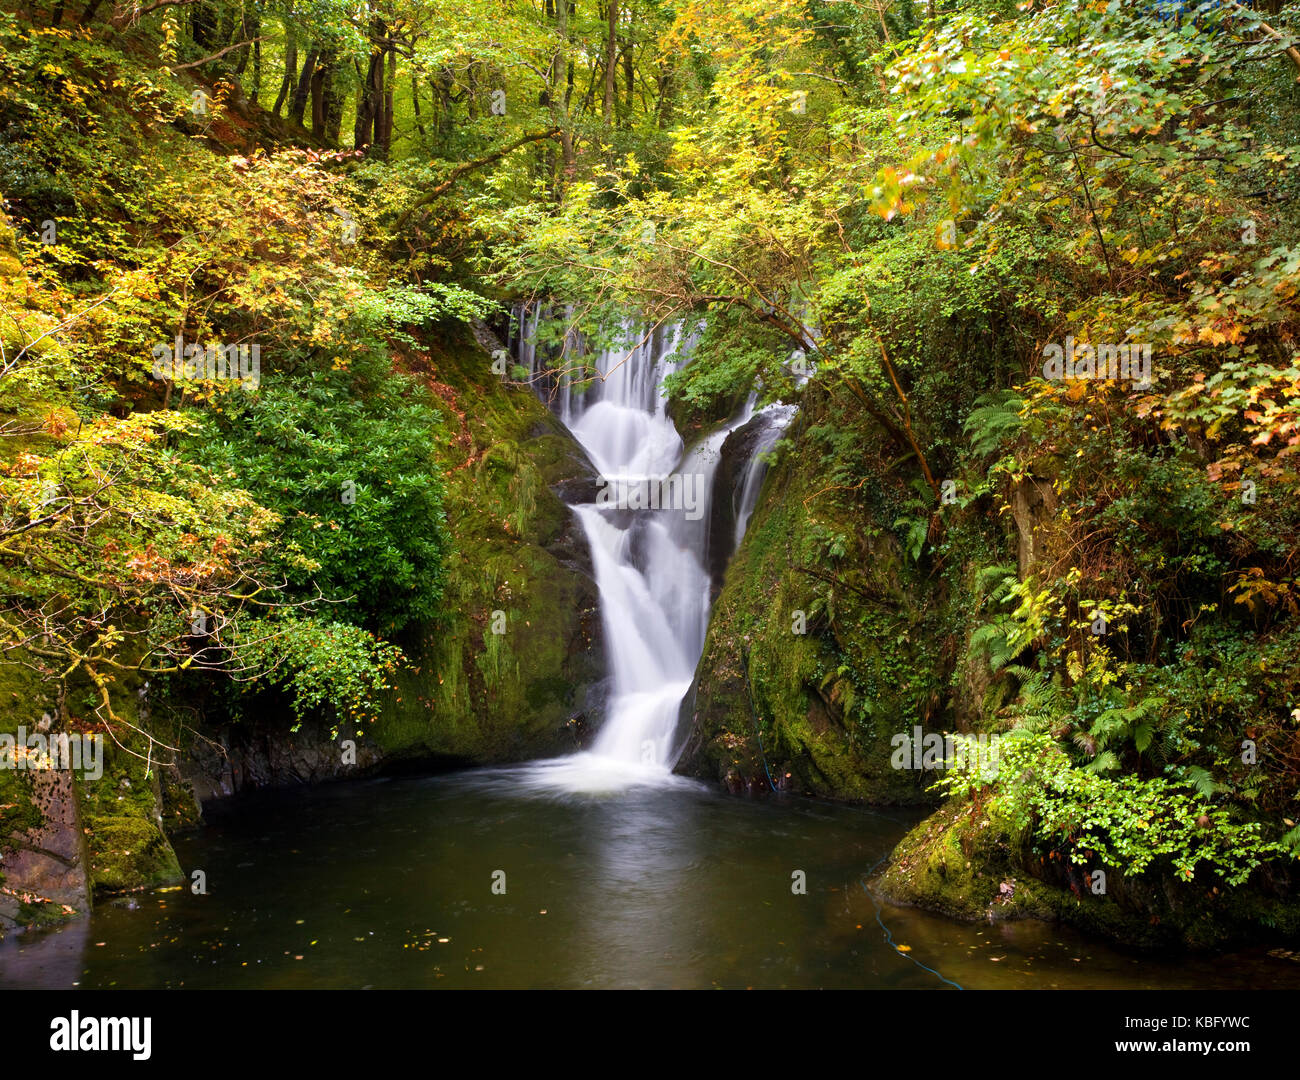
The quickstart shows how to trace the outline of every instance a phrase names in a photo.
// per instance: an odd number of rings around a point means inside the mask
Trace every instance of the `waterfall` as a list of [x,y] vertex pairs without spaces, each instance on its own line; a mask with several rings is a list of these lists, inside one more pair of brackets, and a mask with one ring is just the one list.
[[535,388],[586,451],[605,482],[597,502],[571,506],[589,542],[599,597],[610,681],[605,720],[588,752],[538,764],[533,782],[572,791],[605,791],[636,784],[673,782],[674,736],[680,704],[690,687],[707,632],[711,579],[704,560],[713,483],[723,441],[753,416],[753,395],[732,420],[687,450],[667,411],[662,379],[687,362],[695,335],[679,325],[646,334],[630,319],[624,323],[619,341],[607,349],[583,356],[580,337],[569,334],[558,354],[537,347],[535,336],[543,312],[526,306],[517,315],[521,333],[516,354]]
[[770,405],[761,413],[768,423],[753,447],[741,481],[736,490],[734,505],[736,522],[732,546],[733,551],[739,547],[756,505],[767,470],[767,463],[763,456],[773,448],[782,435],[797,410],[794,405]]

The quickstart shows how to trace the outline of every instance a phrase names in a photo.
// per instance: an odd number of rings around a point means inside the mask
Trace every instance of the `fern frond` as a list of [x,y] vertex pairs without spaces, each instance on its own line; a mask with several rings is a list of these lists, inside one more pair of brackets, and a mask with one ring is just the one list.
[[964,431],[970,436],[972,445],[977,454],[984,455],[993,453],[1020,432],[1024,425],[1024,419],[1020,414],[1026,402],[1013,391],[1002,390],[991,394],[983,395],[976,401],[975,407],[964,424]]

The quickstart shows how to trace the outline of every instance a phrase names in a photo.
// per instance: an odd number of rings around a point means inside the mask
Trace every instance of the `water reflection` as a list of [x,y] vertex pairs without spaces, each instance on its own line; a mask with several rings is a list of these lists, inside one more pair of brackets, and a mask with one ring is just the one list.
[[[944,985],[927,967],[966,987],[1300,987],[1300,965],[1255,953],[1185,960],[1139,958],[1044,923],[963,925],[883,905],[879,915],[906,955],[888,945],[861,875],[897,842],[916,814],[873,812],[794,799],[753,802],[728,798],[680,777],[592,793],[567,790],[544,774],[564,762],[424,779],[346,784],[294,795],[248,800],[177,844],[183,867],[207,872],[209,895],[157,891],[98,907],[92,916],[46,935],[12,938],[0,945],[0,987],[841,987],[930,988]],[[791,892],[793,871],[806,875],[807,895]],[[496,871],[504,872],[505,893],[492,891]]]

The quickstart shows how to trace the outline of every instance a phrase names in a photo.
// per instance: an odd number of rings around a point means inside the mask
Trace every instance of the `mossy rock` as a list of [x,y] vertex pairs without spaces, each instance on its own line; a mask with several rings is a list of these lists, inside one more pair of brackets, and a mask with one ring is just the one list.
[[30,786],[24,773],[7,769],[0,769],[0,848],[2,848],[4,839],[20,832],[35,828],[41,823],[42,816],[31,800]]
[[[1121,867],[1075,865],[1066,859],[1035,854],[1027,834],[1012,827],[987,805],[966,802],[946,804],[911,830],[895,848],[885,869],[876,878],[872,887],[892,903],[918,907],[956,920],[979,921],[1029,917],[1061,921],[1087,934],[1137,948],[1215,950],[1264,942],[1293,943],[1300,939],[1300,909],[1287,868],[1260,871],[1244,886],[1232,889],[1210,879],[1181,882],[1171,873],[1154,867],[1139,875],[1126,875]],[[1104,891],[1096,891],[1096,870],[1104,871]]]
[[[6,768],[0,770],[0,884],[0,937],[6,928],[54,925],[84,911],[89,903],[82,854],[83,842],[77,825],[76,796],[70,783],[65,788],[56,779],[58,774]],[[25,739],[38,731],[43,714],[57,712],[54,695],[42,684],[36,673],[21,663],[0,664],[0,732]],[[33,895],[45,898],[38,903],[25,899]],[[10,661],[21,659],[20,654],[10,654]]]
[[919,725],[929,732],[952,720],[949,684],[956,652],[944,622],[957,600],[906,562],[885,512],[836,497],[836,456],[811,452],[808,433],[830,406],[812,395],[786,434],[791,446],[772,465],[739,550],[727,566],[696,675],[696,691],[682,718],[687,737],[678,771],[744,786],[767,787],[770,772],[775,785],[830,798],[885,804],[923,804],[935,800],[927,791],[932,775],[892,767],[894,737]]
[[1021,842],[1020,837],[995,814],[974,805],[948,803],[912,829],[895,848],[888,863],[873,886],[893,903],[922,907],[954,919],[977,920],[1052,916],[1052,909],[1043,903],[1038,890],[1017,878],[1011,855]]
[[[108,893],[137,889],[180,880],[180,867],[162,826],[160,773],[165,767],[135,729],[146,726],[139,712],[141,675],[124,675],[109,688],[114,711],[125,725],[115,739],[105,738],[102,776],[79,775],[76,785],[88,854],[90,887],[94,893]],[[76,682],[69,688],[69,702],[85,701],[88,688]]]
[[[62,924],[81,913],[75,912],[70,913],[62,905],[51,902],[25,902],[17,905],[14,914],[8,917],[16,925],[28,930],[38,930],[51,928]],[[3,937],[3,918],[0,918],[0,937]]]
[[88,841],[92,884],[97,894],[130,891],[178,881],[182,877],[180,865],[173,849],[159,826],[139,816],[102,816],[95,818]]
[[202,811],[191,781],[182,776],[178,767],[170,766],[160,770],[159,778],[162,818],[165,831],[169,836],[195,829],[202,823]]
[[596,484],[595,472],[578,444],[528,388],[508,384],[492,373],[490,352],[466,333],[450,333],[431,346],[418,368],[442,403],[443,425],[433,438],[447,480],[446,509],[452,540],[441,619],[415,628],[402,643],[411,664],[396,675],[396,689],[384,702],[380,718],[364,732],[388,759],[426,757],[478,763],[520,760],[574,750],[580,730],[595,726],[603,673],[598,600],[584,535],[560,494],[573,499]]

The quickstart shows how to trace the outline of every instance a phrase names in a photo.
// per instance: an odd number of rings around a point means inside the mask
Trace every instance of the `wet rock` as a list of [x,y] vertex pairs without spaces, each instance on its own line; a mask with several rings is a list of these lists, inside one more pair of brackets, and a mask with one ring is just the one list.
[[27,775],[31,804],[40,813],[41,823],[8,838],[0,865],[5,891],[0,894],[0,933],[39,922],[55,921],[90,910],[90,899],[86,852],[72,772],[60,770],[32,770]]
[[715,594],[721,587],[727,564],[734,550],[734,535],[739,508],[738,503],[745,473],[757,446],[774,423],[768,414],[758,413],[746,424],[732,432],[723,443],[713,481],[705,564],[714,583]]

